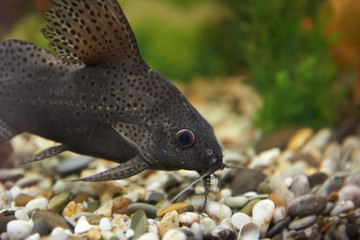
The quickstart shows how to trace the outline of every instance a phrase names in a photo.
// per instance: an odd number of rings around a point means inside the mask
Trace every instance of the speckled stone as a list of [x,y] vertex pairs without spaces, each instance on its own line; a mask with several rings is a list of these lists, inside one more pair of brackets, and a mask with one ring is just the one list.
[[169,212],[165,214],[165,215],[160,222],[159,227],[159,233],[162,238],[169,229],[175,229],[179,227],[179,224],[178,215],[177,211],[173,210],[172,212]]
[[70,227],[66,220],[58,214],[51,211],[45,210],[38,210],[32,215],[32,219],[35,221],[37,219],[43,219],[51,229],[55,228],[56,227],[61,227],[65,229],[70,229]]
[[326,198],[320,196],[309,194],[298,198],[292,201],[288,206],[288,212],[290,216],[297,216],[301,217],[310,215],[314,214],[318,214],[322,212],[325,208],[327,203]]

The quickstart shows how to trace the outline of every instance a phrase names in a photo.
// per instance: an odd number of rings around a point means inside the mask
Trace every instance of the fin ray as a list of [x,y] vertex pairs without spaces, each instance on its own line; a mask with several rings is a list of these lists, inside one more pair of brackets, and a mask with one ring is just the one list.
[[40,161],[45,159],[59,154],[65,151],[69,150],[67,146],[63,145],[59,145],[57,146],[51,147],[35,155],[29,159],[25,161],[20,163],[21,165],[37,161]]
[[149,164],[138,157],[137,156],[133,158],[124,163],[123,163],[118,166],[91,176],[79,179],[71,180],[74,181],[82,181],[95,182],[106,181],[124,179],[135,175],[149,168]]
[[101,63],[110,58],[115,58],[122,59],[131,58],[136,60],[141,60],[135,37],[125,16],[121,8],[116,0],[69,0],[65,1],[57,0],[51,0],[54,6],[49,10],[44,13],[44,18],[48,21],[48,25],[42,30],[44,36],[50,40],[50,47],[54,50],[56,55],[66,62],[81,62],[90,65]]
[[0,119],[0,143],[4,142],[10,139],[16,135],[20,133],[20,132],[15,130],[9,125],[7,123]]

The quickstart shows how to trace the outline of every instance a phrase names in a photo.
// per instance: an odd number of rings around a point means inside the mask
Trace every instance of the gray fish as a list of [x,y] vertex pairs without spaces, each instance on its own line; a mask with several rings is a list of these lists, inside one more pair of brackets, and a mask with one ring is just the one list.
[[18,40],[11,40],[0,43],[0,142],[3,142],[22,132],[28,132],[61,143],[34,156],[28,162],[41,160],[65,151],[69,151],[103,158],[120,163],[117,167],[101,173],[81,179],[85,181],[104,181],[128,178],[146,169],[165,170],[185,169],[198,171],[208,183],[208,175],[223,167],[222,153],[211,126],[188,101],[176,87],[150,68],[141,57],[134,35],[122,10],[116,0],[52,0],[53,7],[43,14],[49,24],[41,31],[50,42],[50,46],[56,55],[30,43]]

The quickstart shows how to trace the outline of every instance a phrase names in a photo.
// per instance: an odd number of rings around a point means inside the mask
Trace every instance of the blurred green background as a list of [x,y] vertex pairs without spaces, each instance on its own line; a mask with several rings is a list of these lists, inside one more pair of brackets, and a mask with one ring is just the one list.
[[[254,117],[254,124],[266,132],[270,132],[282,126],[309,126],[315,128],[333,126],[341,120],[345,105],[347,106],[352,86],[352,73],[343,80],[339,65],[334,60],[334,52],[331,46],[342,39],[340,31],[335,28],[326,32],[333,15],[331,0],[278,0],[274,1],[252,0],[119,0],[119,1],[136,35],[142,56],[151,67],[169,79],[186,83],[198,78],[208,79],[209,82],[216,77],[230,78],[234,76],[243,75],[249,76],[248,84],[254,87],[263,100],[263,107]],[[5,39],[15,38],[31,41],[47,49],[47,41],[39,32],[46,24],[39,13],[50,6],[48,0],[0,0],[0,38]],[[350,64],[351,73],[356,67]]]

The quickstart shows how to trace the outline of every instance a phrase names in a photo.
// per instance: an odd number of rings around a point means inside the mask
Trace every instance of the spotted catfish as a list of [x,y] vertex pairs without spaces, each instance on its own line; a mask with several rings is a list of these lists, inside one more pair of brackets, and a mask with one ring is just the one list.
[[52,0],[53,7],[43,14],[48,24],[42,31],[55,55],[30,43],[18,40],[0,42],[0,142],[3,142],[22,132],[28,132],[61,143],[34,156],[28,162],[41,160],[65,151],[69,151],[103,158],[120,163],[117,167],[79,180],[88,181],[103,181],[127,178],[141,172],[146,169],[171,170],[185,169],[198,171],[206,179],[208,175],[223,167],[222,153],[211,126],[197,111],[177,88],[149,67],[141,57],[134,35],[122,10],[116,0]]

